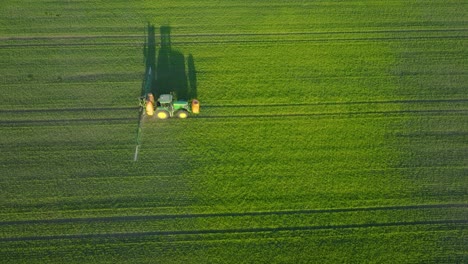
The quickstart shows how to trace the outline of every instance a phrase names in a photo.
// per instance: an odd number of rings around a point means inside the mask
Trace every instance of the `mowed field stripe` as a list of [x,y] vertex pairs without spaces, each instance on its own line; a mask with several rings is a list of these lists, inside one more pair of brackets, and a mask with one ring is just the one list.
[[61,235],[43,236],[14,237],[0,238],[0,242],[34,241],[41,240],[58,240],[81,239],[106,239],[111,238],[115,239],[124,238],[136,238],[150,236],[190,235],[221,234],[246,233],[253,233],[286,232],[322,230],[356,229],[367,228],[392,227],[427,225],[463,225],[468,224],[468,219],[458,220],[460,219],[450,219],[446,220],[424,221],[402,222],[372,223],[360,224],[334,225],[306,226],[271,227],[261,228],[222,229],[193,230],[165,231],[132,232],[124,233],[112,233],[90,234]]
[[107,222],[130,221],[156,220],[169,219],[203,218],[232,217],[264,216],[279,215],[302,215],[330,213],[362,212],[383,211],[393,211],[397,210],[402,211],[428,209],[464,208],[468,209],[468,204],[426,204],[422,205],[393,206],[381,207],[370,207],[348,208],[326,209],[297,210],[289,211],[260,211],[246,212],[222,213],[180,214],[158,215],[126,216],[104,217],[82,218],[47,219],[39,220],[30,220],[4,221],[0,222],[0,226],[17,225],[45,224],[80,223]]

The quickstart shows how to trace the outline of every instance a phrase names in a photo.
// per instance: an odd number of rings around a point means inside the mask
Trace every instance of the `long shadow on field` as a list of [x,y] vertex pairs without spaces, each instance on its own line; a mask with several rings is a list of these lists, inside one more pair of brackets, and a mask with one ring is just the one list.
[[[171,26],[160,26],[160,46],[156,60],[156,52],[152,53],[156,45],[152,40],[156,40],[154,26],[152,26],[153,30],[148,30],[148,47],[145,52],[148,57],[146,67],[152,67],[155,69],[150,91],[157,97],[162,94],[174,93],[178,99],[190,100],[197,97],[197,79],[194,59],[192,54],[188,54],[187,60],[183,53],[173,48],[171,40]],[[151,64],[154,60],[154,66]]]

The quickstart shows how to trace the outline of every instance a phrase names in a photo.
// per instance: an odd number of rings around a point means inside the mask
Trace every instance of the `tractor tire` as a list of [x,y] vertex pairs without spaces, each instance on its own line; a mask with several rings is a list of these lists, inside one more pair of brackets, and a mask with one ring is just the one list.
[[188,112],[183,110],[181,110],[176,113],[176,117],[183,119],[187,118],[188,116]]
[[158,119],[168,119],[170,115],[168,114],[170,113],[164,110],[157,110],[155,114]]

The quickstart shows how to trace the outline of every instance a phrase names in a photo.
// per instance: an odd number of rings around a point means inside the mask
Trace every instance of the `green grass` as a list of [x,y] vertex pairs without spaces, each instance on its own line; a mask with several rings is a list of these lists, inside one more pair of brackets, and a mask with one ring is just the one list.
[[[346,1],[249,1],[140,1],[125,2],[27,1],[3,1],[0,5],[0,206],[0,259],[6,263],[132,263],[335,263],[348,262],[397,263],[460,263],[466,261],[467,144],[468,124],[466,25],[465,3],[457,1]],[[138,121],[137,105],[144,73],[143,48],[147,23],[170,27],[173,53],[193,55],[202,113],[196,118],[160,121],[144,118],[138,162],[133,162]]]

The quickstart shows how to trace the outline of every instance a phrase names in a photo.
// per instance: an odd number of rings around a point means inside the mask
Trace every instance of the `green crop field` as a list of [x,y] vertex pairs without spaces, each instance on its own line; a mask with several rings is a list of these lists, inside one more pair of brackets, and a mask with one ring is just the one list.
[[[466,0],[388,1],[273,0],[89,1],[2,0],[0,10],[0,263],[468,263],[468,16]],[[146,116],[141,121],[140,135],[138,102],[148,61],[147,25],[154,25],[156,89],[189,89],[201,101],[201,114],[184,119],[157,120]],[[137,140],[142,145],[134,162]]]

